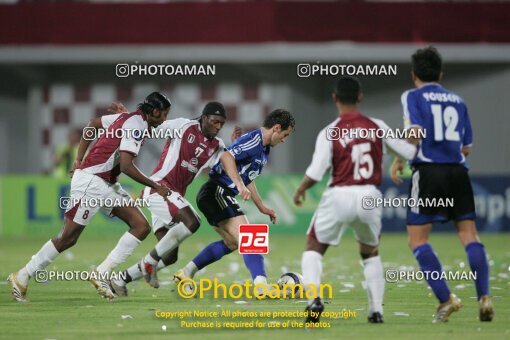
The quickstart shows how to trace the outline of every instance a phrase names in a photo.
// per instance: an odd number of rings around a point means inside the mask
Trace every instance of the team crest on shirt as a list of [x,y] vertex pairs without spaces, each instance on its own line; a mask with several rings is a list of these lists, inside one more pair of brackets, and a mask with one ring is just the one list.
[[193,158],[190,160],[190,164],[193,166],[197,166],[198,164],[198,160],[197,158]]
[[187,139],[188,143],[193,143],[195,140],[195,135],[191,134],[189,134]]
[[242,153],[242,150],[240,146],[236,146],[234,147],[233,147],[232,151],[237,155]]

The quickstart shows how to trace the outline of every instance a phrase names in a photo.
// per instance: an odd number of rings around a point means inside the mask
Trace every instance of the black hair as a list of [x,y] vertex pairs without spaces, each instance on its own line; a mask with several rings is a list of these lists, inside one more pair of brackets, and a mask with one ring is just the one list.
[[338,79],[335,85],[334,90],[335,95],[342,104],[351,105],[357,104],[359,96],[361,93],[361,85],[360,81],[356,78],[351,76],[343,76]]
[[263,125],[264,128],[272,128],[275,124],[280,124],[282,130],[286,130],[290,127],[295,128],[295,120],[290,112],[283,109],[274,109],[265,119]]
[[138,108],[143,112],[148,115],[152,114],[154,109],[163,110],[170,108],[171,102],[167,97],[159,92],[153,92],[145,98],[143,103],[138,104]]
[[433,46],[429,46],[422,49],[418,49],[412,56],[412,65],[414,74],[422,81],[427,82],[434,82],[439,81],[440,76],[442,69],[442,58],[437,49]]
[[222,103],[215,101],[211,101],[206,104],[202,112],[202,115],[206,115],[207,116],[212,115],[216,115],[224,117],[226,120],[226,111]]

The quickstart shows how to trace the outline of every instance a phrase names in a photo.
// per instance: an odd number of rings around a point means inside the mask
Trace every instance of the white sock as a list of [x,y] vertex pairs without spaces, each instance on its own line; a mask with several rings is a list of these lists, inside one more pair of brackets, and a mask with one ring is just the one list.
[[193,278],[196,273],[199,270],[193,261],[191,261],[183,268],[184,274],[187,277]]
[[[137,280],[142,277],[142,273],[139,268],[138,263],[137,263],[132,266],[126,270],[128,274],[131,278],[131,282]],[[123,279],[119,278],[113,281],[120,286],[124,286],[128,283],[123,280]],[[166,267],[166,265],[162,262],[164,261],[159,261],[157,267],[158,272],[161,269]]]
[[109,272],[118,265],[122,263],[133,253],[135,249],[141,242],[141,241],[127,231],[119,240],[115,248],[111,251],[107,257],[97,268],[97,272]]
[[[166,234],[163,237],[156,245],[154,249],[160,258],[164,256],[167,253],[175,249],[187,238],[192,235],[192,232],[186,227],[184,223],[181,222],[170,228]],[[146,254],[145,261],[155,266],[157,260],[153,258],[150,254]]]
[[17,279],[21,284],[27,286],[29,278],[34,276],[36,272],[45,268],[57,257],[59,253],[50,239],[42,247],[31,259],[22,270],[20,270],[18,274]]
[[[302,269],[304,284],[305,289],[309,285],[315,285],[315,291],[319,292],[320,281],[322,272],[322,255],[315,251],[304,251],[302,258]],[[313,302],[313,301],[316,296],[309,299],[309,304]]]
[[384,292],[384,286],[385,284],[383,274],[383,268],[380,256],[376,256],[363,260],[364,268],[363,270],[366,282],[367,292],[369,305],[368,310],[369,315],[375,312],[383,313],[383,307],[382,307]]

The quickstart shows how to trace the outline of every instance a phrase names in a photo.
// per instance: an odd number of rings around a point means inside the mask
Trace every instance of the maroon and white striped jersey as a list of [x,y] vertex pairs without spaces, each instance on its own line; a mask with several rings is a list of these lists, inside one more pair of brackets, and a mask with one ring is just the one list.
[[115,183],[120,173],[120,151],[125,151],[137,156],[140,148],[144,140],[134,138],[132,133],[127,133],[127,131],[144,131],[148,129],[148,125],[146,116],[142,111],[138,110],[130,113],[124,112],[119,114],[105,115],[101,117],[101,121],[104,131],[97,140],[91,147],[79,168],[88,173],[93,174],[101,178],[110,183]]
[[198,120],[191,120],[183,118],[178,119],[168,120],[159,126],[158,129],[166,129],[181,130],[182,138],[169,138],[166,143],[158,164],[151,175],[151,179],[166,186],[170,189],[179,193],[184,196],[188,186],[197,175],[205,168],[211,167],[219,161],[221,156],[225,149],[224,141],[217,137],[208,139],[202,131]]
[[[367,117],[357,112],[342,115],[320,132],[317,138],[313,159],[306,172],[307,176],[316,181],[320,181],[327,170],[331,168],[331,177],[327,186],[370,185],[380,185],[382,178],[383,153],[385,145],[401,156],[407,159],[412,159],[416,153],[416,147],[404,140],[387,137],[392,135],[383,132],[390,129],[382,120]],[[376,133],[355,133],[361,129],[371,132],[380,130]]]

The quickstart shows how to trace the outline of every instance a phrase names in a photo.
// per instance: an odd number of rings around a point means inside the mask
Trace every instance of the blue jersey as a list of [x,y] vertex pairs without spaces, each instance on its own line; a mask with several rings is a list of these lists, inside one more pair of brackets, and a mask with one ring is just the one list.
[[[263,146],[262,135],[261,129],[257,129],[242,136],[235,140],[226,150],[232,154],[236,161],[237,169],[244,184],[247,185],[251,183],[261,173],[263,168],[267,163],[270,150],[270,146]],[[209,174],[211,179],[213,179],[223,184],[231,189],[236,195],[239,194],[238,190],[233,182],[224,170],[221,162],[217,162],[212,168]]]
[[472,131],[467,108],[462,98],[435,83],[431,83],[416,89],[405,91],[402,96],[402,102],[404,114],[404,124],[405,128],[416,126],[424,129],[425,136],[421,141],[417,155],[411,164],[434,163],[465,164],[465,158],[462,152],[463,146],[472,146]]

